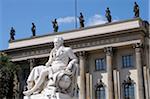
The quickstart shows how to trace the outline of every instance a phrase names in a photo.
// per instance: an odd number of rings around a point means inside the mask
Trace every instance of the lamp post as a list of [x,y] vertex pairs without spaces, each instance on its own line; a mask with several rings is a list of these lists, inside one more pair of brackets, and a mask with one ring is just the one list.
[[77,28],[77,0],[75,0],[74,4],[75,2],[75,28]]

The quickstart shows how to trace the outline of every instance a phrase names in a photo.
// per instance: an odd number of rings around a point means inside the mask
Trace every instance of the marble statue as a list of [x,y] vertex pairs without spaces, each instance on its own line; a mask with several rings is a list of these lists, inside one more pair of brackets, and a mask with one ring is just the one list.
[[[23,92],[24,96],[25,95],[24,99],[33,99],[37,97],[39,98],[38,99],[76,99],[75,96],[75,95],[77,91],[77,85],[78,67],[78,62],[77,58],[70,47],[65,47],[63,44],[64,41],[62,37],[56,37],[53,42],[54,43],[54,47],[51,51],[50,53],[48,62],[44,65],[46,66],[37,66],[33,68],[27,80],[27,88],[28,90]],[[29,97],[31,98],[26,98]],[[41,96],[39,95],[43,95]],[[40,98],[39,97],[42,97]]]
[[112,20],[111,13],[109,9],[109,7],[107,7],[105,16],[106,16],[108,22],[110,23]]

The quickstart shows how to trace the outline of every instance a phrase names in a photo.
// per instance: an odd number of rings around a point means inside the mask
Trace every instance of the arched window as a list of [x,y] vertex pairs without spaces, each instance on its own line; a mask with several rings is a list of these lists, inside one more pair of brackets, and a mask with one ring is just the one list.
[[135,94],[134,89],[134,84],[130,77],[128,77],[127,80],[125,80],[123,84],[124,88],[124,99],[135,99],[135,95],[134,92]]
[[96,92],[95,93],[96,99],[106,99],[105,96],[105,88],[103,82],[100,80],[99,80],[96,86]]

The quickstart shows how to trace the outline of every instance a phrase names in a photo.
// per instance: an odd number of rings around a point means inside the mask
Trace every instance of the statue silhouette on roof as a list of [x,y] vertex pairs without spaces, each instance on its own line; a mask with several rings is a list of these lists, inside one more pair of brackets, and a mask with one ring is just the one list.
[[15,34],[15,30],[12,26],[10,32],[10,41],[15,40],[15,36],[14,38]]
[[83,16],[81,12],[80,13],[80,17],[79,18],[80,24],[80,28],[83,28],[84,26],[84,21],[85,21]]
[[31,27],[32,35],[32,36],[36,36],[36,27],[34,23],[32,23],[32,29]]
[[58,32],[58,26],[57,19],[53,20],[55,21],[52,21],[54,32]]
[[105,15],[107,19],[108,23],[112,22],[111,11],[110,13],[109,7],[107,7]]
[[137,3],[135,1],[134,3],[134,7],[133,12],[134,10],[134,16],[135,18],[139,17],[139,7]]

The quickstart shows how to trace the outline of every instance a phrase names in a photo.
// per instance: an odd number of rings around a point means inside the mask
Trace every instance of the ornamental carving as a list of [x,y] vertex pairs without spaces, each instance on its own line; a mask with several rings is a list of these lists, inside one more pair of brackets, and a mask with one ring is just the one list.
[[106,54],[107,55],[112,55],[113,53],[113,47],[106,47],[105,46],[104,51]]
[[[103,38],[95,37],[96,38],[87,39],[76,41],[68,41],[67,40],[66,45],[71,47],[73,49],[86,48],[91,47],[104,45],[109,44],[121,42],[126,41],[130,41],[128,40],[133,39],[137,37],[138,36],[133,36],[131,35],[129,39],[129,37],[121,36],[123,37],[118,36],[120,37]],[[14,51],[10,53],[10,55],[12,59],[19,58],[34,56],[39,55],[47,54],[49,53],[51,49],[50,50],[47,46],[49,45],[47,45],[44,47],[40,47],[40,44],[36,49],[31,47],[32,48],[21,49],[23,50],[19,49],[19,51]],[[140,44],[136,44],[136,45],[136,49],[138,47],[137,45],[139,45]],[[106,52],[108,52],[107,50]],[[110,54],[109,52],[108,54]],[[52,47],[52,44],[51,45]]]

